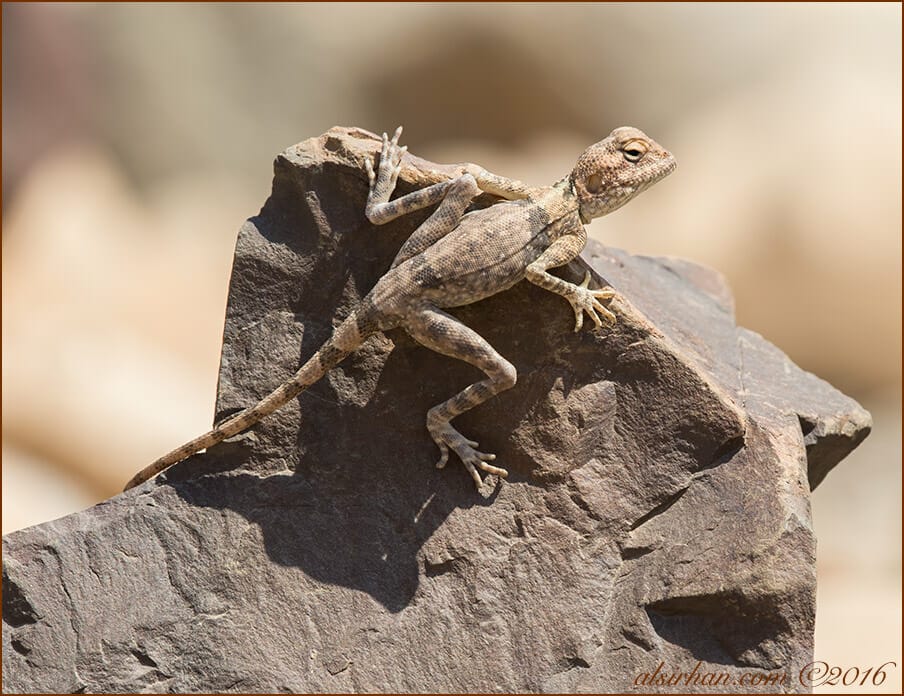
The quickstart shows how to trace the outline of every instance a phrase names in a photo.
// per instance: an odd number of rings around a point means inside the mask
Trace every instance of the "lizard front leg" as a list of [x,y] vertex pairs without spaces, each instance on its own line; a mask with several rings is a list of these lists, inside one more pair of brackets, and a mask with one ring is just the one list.
[[582,328],[585,311],[599,328],[603,325],[599,314],[611,325],[615,323],[616,317],[612,312],[602,305],[600,301],[610,300],[616,293],[610,289],[588,289],[591,274],[588,270],[581,284],[577,285],[563,280],[548,273],[547,269],[563,265],[576,257],[582,250],[586,242],[586,233],[581,226],[579,233],[565,235],[555,240],[538,259],[529,265],[525,272],[525,279],[545,289],[560,295],[570,302],[575,314],[575,333]]
[[515,385],[517,377],[515,367],[493,349],[485,339],[455,318],[434,306],[422,306],[401,324],[409,335],[424,346],[439,353],[465,361],[479,368],[487,375],[487,379],[474,383],[456,395],[428,411],[427,428],[442,453],[436,467],[445,467],[450,448],[458,455],[479,489],[483,483],[477,469],[505,478],[508,471],[488,464],[495,459],[495,455],[481,452],[476,449],[478,443],[467,439],[450,424],[451,419],[473,408],[501,392]]
[[490,172],[476,164],[468,163],[463,171],[473,176],[480,190],[507,200],[516,200],[528,198],[530,191],[529,187],[517,180],[510,179]]

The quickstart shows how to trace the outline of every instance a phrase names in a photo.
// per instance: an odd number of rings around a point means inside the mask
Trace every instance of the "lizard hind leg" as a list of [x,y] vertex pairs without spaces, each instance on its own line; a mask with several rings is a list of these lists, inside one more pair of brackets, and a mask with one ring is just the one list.
[[436,352],[468,362],[484,372],[488,377],[469,386],[448,400],[430,409],[427,415],[427,428],[442,453],[436,467],[445,467],[450,449],[457,454],[479,489],[483,482],[477,469],[505,478],[508,471],[487,463],[495,459],[495,455],[478,451],[476,442],[466,438],[450,424],[451,419],[475,407],[501,392],[514,386],[517,376],[516,369],[478,334],[455,318],[435,307],[424,307],[402,323],[408,334],[418,342]]

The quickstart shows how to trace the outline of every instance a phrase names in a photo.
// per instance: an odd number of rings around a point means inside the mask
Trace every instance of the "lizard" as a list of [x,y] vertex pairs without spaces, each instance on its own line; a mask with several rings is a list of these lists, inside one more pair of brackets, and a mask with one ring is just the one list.
[[[589,270],[579,285],[549,274],[549,269],[567,264],[581,252],[587,240],[586,224],[617,209],[676,169],[674,156],[636,128],[622,126],[585,150],[569,174],[551,186],[533,187],[495,174],[468,162],[459,175],[391,200],[408,146],[399,147],[400,126],[391,137],[383,133],[378,166],[368,157],[364,162],[369,184],[364,214],[373,225],[380,225],[417,210],[436,205],[434,212],[405,240],[390,267],[329,338],[293,375],[262,400],[153,462],[130,480],[124,490],[129,490],[188,457],[250,428],[319,380],[373,334],[401,327],[418,343],[438,353],[470,363],[487,376],[427,411],[426,428],[441,452],[436,467],[446,466],[451,448],[465,466],[479,490],[484,482],[480,472],[506,478],[508,471],[492,464],[496,455],[479,451],[477,442],[468,440],[449,421],[516,384],[517,370],[481,336],[444,310],[477,302],[526,280],[569,301],[575,317],[574,332],[581,331],[586,313],[598,328],[615,323],[616,317],[605,305],[616,295],[612,287],[591,289]],[[467,210],[482,191],[502,199],[486,208]]]

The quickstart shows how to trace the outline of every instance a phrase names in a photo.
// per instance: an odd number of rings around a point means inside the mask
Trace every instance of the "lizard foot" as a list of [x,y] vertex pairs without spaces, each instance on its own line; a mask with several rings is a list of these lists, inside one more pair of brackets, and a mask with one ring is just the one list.
[[496,458],[495,454],[481,452],[475,449],[479,443],[465,438],[447,422],[427,425],[431,435],[441,451],[441,457],[436,464],[437,468],[443,468],[448,460],[450,448],[456,453],[470,474],[479,490],[484,483],[477,469],[505,478],[509,473],[504,469],[487,464]]
[[616,323],[616,316],[608,309],[602,305],[601,301],[611,300],[617,293],[610,288],[592,290],[588,288],[591,277],[591,272],[587,271],[581,284],[574,286],[574,292],[568,299],[575,313],[575,332],[579,331],[583,325],[585,311],[591,317],[597,328],[602,327],[603,323],[599,316],[600,314],[610,327]]
[[375,172],[373,160],[368,156],[365,160],[365,167],[367,171],[370,187],[368,199],[368,205],[387,202],[394,188],[401,170],[401,160],[407,150],[407,146],[399,147],[398,141],[403,129],[400,125],[390,139],[386,133],[382,133],[382,147],[378,166]]

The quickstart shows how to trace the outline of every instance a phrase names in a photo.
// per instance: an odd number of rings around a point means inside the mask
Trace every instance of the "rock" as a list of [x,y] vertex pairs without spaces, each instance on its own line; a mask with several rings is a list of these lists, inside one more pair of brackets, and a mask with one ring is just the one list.
[[[684,671],[683,690],[709,692],[715,676],[778,671],[788,676],[763,691],[807,691],[796,675],[812,658],[815,605],[815,547],[809,508],[810,489],[868,434],[870,414],[823,382],[803,371],[761,337],[734,325],[731,296],[718,274],[685,261],[639,257],[591,243],[582,259],[561,270],[564,277],[580,280],[585,263],[622,293],[614,302],[620,320],[612,330],[572,332],[573,313],[562,299],[528,284],[454,312],[490,342],[519,369],[518,386],[455,421],[510,471],[510,478],[478,495],[460,463],[435,470],[438,453],[425,428],[425,411],[476,378],[475,369],[419,347],[401,331],[374,338],[311,389],[253,430],[174,467],[163,477],[80,513],[3,537],[3,674],[5,691],[406,691],[673,691],[666,677]],[[376,137],[362,130],[336,128],[277,157],[272,196],[238,237],[226,322],[216,419],[251,404],[289,376],[372,286],[425,212],[376,229],[362,216],[367,187],[362,158],[377,151]],[[399,180],[402,192],[439,180],[456,170],[411,157]],[[749,687],[722,681],[725,691],[747,691]]]

